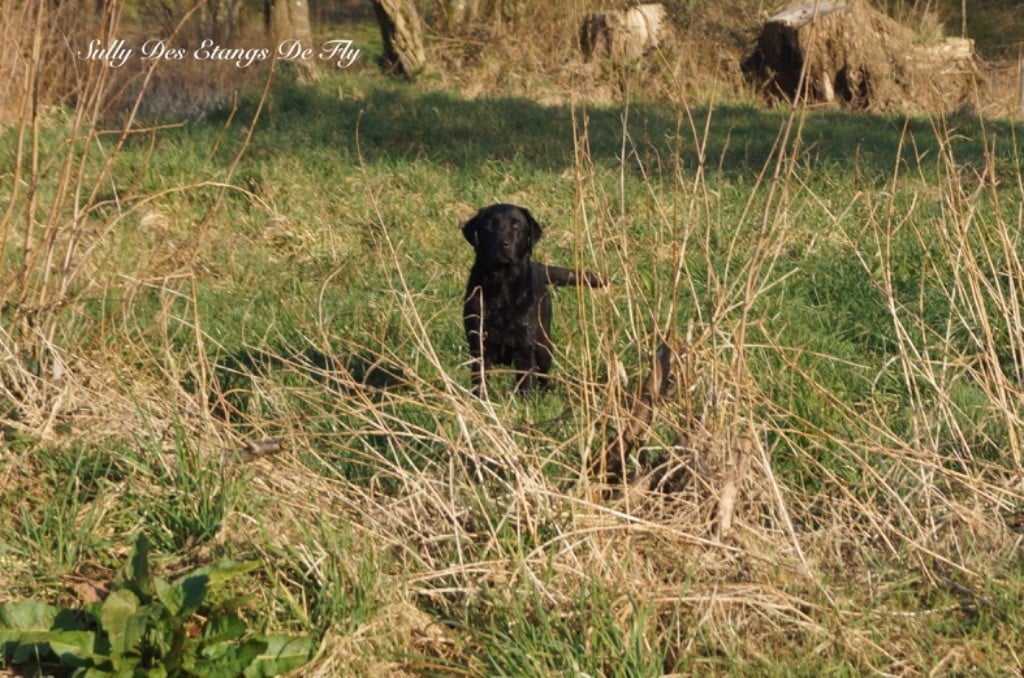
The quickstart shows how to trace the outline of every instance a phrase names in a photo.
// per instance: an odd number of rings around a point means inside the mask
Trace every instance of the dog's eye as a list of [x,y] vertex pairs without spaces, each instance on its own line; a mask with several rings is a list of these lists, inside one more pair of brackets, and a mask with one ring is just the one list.
[[512,222],[511,225],[511,229],[514,231],[519,230],[521,226],[521,224],[517,222]]

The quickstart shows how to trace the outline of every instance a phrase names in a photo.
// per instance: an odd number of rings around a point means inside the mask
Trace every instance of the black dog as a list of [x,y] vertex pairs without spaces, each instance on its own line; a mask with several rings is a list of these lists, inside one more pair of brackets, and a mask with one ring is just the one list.
[[592,287],[604,286],[604,282],[598,275],[531,262],[532,247],[542,236],[542,228],[527,209],[513,205],[497,204],[482,209],[463,226],[463,234],[477,252],[467,285],[463,315],[466,335],[473,361],[472,370],[473,393],[479,395],[488,368],[494,364],[514,365],[518,375],[518,390],[523,393],[531,392],[539,378],[544,385],[552,360],[552,344],[550,334],[552,310],[547,287],[583,284]]

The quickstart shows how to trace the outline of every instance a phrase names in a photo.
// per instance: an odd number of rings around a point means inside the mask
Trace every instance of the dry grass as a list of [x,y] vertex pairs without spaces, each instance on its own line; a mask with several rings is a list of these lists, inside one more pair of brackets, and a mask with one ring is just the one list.
[[607,9],[609,5],[592,0],[581,0],[570,3],[549,4],[523,3],[525,9],[504,19],[493,17],[489,22],[448,30],[434,42],[428,60],[436,65],[435,76],[446,86],[455,86],[469,98],[490,95],[527,97],[545,104],[573,101],[606,104],[637,96],[675,102],[694,100],[736,100],[748,97],[739,65],[756,38],[757,20],[750,12],[750,3],[742,0],[724,3],[704,2],[672,9],[662,48],[639,64],[614,64],[585,59],[577,41],[586,14]]
[[[130,141],[149,140],[133,162],[155,163],[160,129],[138,129],[131,115],[112,137],[100,133],[108,77],[98,70],[85,80],[59,153],[49,150],[40,117],[21,117],[9,206],[0,225],[5,265],[0,360],[5,448],[0,454],[0,496],[12,509],[2,529],[21,540],[0,554],[0,591],[63,597],[74,578],[104,579],[136,530],[153,530],[172,566],[225,553],[259,558],[262,578],[249,589],[253,615],[274,627],[315,629],[323,644],[306,675],[512,672],[519,651],[537,672],[605,672],[653,656],[637,673],[776,670],[908,673],[1019,670],[1020,555],[1022,374],[1020,215],[1012,206],[1024,184],[1019,163],[1008,172],[988,146],[987,166],[974,172],[953,153],[957,130],[935,125],[942,153],[934,165],[919,161],[909,133],[892,152],[920,176],[892,172],[883,186],[832,196],[803,153],[807,110],[785,117],[769,158],[744,194],[707,176],[710,124],[683,107],[676,131],[701,162],[659,157],[667,171],[646,164],[623,111],[622,153],[611,175],[590,146],[589,120],[574,115],[572,164],[532,185],[559,182],[573,202],[552,241],[583,267],[611,275],[612,292],[559,297],[558,311],[577,332],[559,344],[557,394],[529,402],[473,399],[447,327],[447,310],[411,279],[424,246],[405,225],[438,217],[406,197],[412,187],[423,204],[450,187],[408,161],[405,174],[358,157],[341,185],[354,195],[324,217],[335,229],[277,215],[300,201],[235,177],[259,133],[258,115],[221,131],[243,137],[181,185],[146,186],[120,174]],[[883,361],[866,351],[857,361],[792,342],[775,294],[802,274],[795,249],[852,261],[886,320],[873,330],[895,337]],[[606,441],[630,422],[631,397],[657,346],[665,339],[685,347],[676,389],[655,409],[642,456],[665,461],[682,482],[669,493],[650,488],[651,463],[631,457],[625,486],[605,487],[586,472]],[[297,331],[276,327],[237,340],[250,362],[218,360],[235,354],[202,290],[256,297],[270,282],[248,268],[248,251],[274,253],[265,269],[294,277]],[[330,292],[362,271],[348,289],[384,320],[367,330],[356,316],[337,322]],[[876,382],[868,398],[853,401],[817,364],[846,366]],[[331,271],[279,263],[294,255],[315,263],[343,228],[353,256],[333,259]],[[241,463],[231,452],[247,437],[281,440],[285,451]],[[227,214],[234,197],[277,231],[253,236]],[[901,258],[909,243],[928,253],[909,292]],[[75,474],[93,456],[111,460],[95,482]],[[80,445],[72,470],[50,464]],[[427,280],[444,291],[457,287],[440,271]],[[505,172],[485,191],[516,190]],[[937,321],[929,291],[937,287],[944,314]],[[320,293],[314,304],[301,286],[312,277]],[[96,299],[110,299],[112,314],[94,313]],[[447,242],[443,231],[424,231],[419,237]],[[63,529],[52,550],[45,527]],[[925,201],[939,206],[936,219],[921,211]],[[201,209],[173,196],[202,197]],[[808,402],[829,415],[812,418]]]
[[5,46],[0,52],[0,72],[4,84],[0,88],[0,125],[42,113],[41,106],[74,101],[76,91],[77,64],[65,46],[65,39],[73,43],[79,35],[89,33],[92,15],[79,4],[64,5],[55,8],[32,0],[15,0],[7,6],[0,20],[0,39]]

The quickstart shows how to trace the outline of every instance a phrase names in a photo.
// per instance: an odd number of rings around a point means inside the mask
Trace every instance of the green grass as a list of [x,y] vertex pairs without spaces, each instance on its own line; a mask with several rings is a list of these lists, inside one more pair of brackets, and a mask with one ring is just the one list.
[[[241,593],[270,629],[316,633],[322,642],[318,671],[520,674],[658,675],[663,671],[802,674],[948,670],[1019,671],[1019,601],[1024,589],[1016,538],[1004,517],[1024,504],[1016,483],[1021,347],[1013,312],[1020,304],[1015,258],[1020,246],[1018,126],[966,117],[935,120],[760,109],[738,104],[685,110],[640,100],[627,107],[545,106],[518,98],[465,99],[455,92],[390,82],[362,72],[330,77],[315,85],[276,84],[247,144],[258,99],[156,135],[133,138],[102,177],[97,145],[85,153],[86,177],[119,197],[89,212],[93,267],[75,281],[69,303],[54,312],[50,345],[40,351],[23,306],[6,299],[5,359],[37,378],[52,374],[55,351],[66,357],[70,390],[56,406],[55,391],[5,366],[5,389],[27,403],[6,402],[0,489],[0,597],[69,598],[68,581],[109,577],[138,533],[148,534],[169,573],[222,558],[259,558],[261,584]],[[516,399],[510,378],[494,378],[489,404],[471,399],[459,301],[472,254],[458,228],[477,208],[499,200],[526,204],[547,227],[537,258],[599,271],[613,281],[608,291],[557,291],[554,392]],[[582,469],[623,415],[620,374],[637,384],[660,334],[690,336],[696,380],[663,407],[651,444],[662,454],[683,454],[679,420],[687,407],[702,415],[712,438],[705,463],[744,425],[754,426],[770,466],[753,459],[731,536],[718,540],[707,494],[662,497],[638,491],[603,501]],[[240,464],[229,453],[247,438],[280,437],[288,448],[280,455]],[[43,160],[61,159],[69,124],[58,119],[43,131]],[[49,205],[60,186],[46,173],[37,198]],[[0,137],[0,157],[15,158],[13,130]],[[16,237],[4,252],[10,267],[24,255]]]

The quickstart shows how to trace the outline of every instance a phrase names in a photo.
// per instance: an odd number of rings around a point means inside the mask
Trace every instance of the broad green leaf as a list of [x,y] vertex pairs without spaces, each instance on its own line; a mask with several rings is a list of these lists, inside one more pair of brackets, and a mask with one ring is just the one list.
[[8,655],[11,664],[17,664],[31,661],[39,656],[43,656],[49,653],[50,649],[47,636],[48,631],[27,631],[19,634],[16,640],[11,643],[11,647],[4,647],[4,653]]
[[237,644],[231,641],[217,641],[209,643],[202,643],[199,656],[194,660],[203,664],[220,661],[228,656],[237,654]]
[[196,674],[208,678],[234,678],[241,675],[266,652],[267,646],[266,642],[256,639],[251,639],[240,645],[224,645],[214,658],[197,660],[193,669]]
[[255,598],[254,594],[249,593],[239,595],[226,599],[219,603],[219,608],[225,612],[242,609],[250,607],[252,602]]
[[153,577],[154,588],[156,597],[173,616],[179,616],[183,603],[183,592],[180,587],[172,585],[165,580],[159,577]]
[[222,614],[209,619],[204,625],[202,631],[202,639],[204,643],[215,643],[227,641],[236,640],[245,635],[247,629],[244,621],[234,615]]
[[[169,675],[167,669],[161,665],[146,669],[137,667],[124,674],[124,678],[165,678]],[[116,678],[120,678],[119,674]]]
[[49,634],[49,645],[52,652],[58,657],[64,665],[72,667],[87,667],[92,666],[104,658],[95,656],[95,633],[91,631],[54,631]]
[[11,663],[18,663],[30,661],[38,657],[50,655],[50,650],[49,645],[50,631],[28,631],[20,634],[12,649],[7,649]]
[[139,615],[139,600],[133,592],[127,589],[121,589],[110,594],[104,602],[100,612],[100,622],[109,639],[112,655],[124,655],[134,648],[141,639],[145,631],[146,623],[146,611]]
[[170,587],[166,594],[173,602],[174,608],[168,603],[168,609],[177,609],[175,616],[181,619],[192,614],[201,606],[206,595],[209,580],[206,574],[198,571],[176,580]]
[[180,578],[178,582],[191,577],[202,576],[207,577],[209,589],[214,589],[230,579],[257,569],[259,565],[257,561],[239,562],[224,560],[200,568]]
[[315,648],[312,638],[307,636],[297,637],[281,635],[274,635],[266,639],[267,646],[263,653],[247,666],[243,675],[247,678],[262,678],[279,675],[298,668],[306,664],[311,658]]
[[61,612],[61,608],[44,603],[33,599],[11,602],[0,605],[0,629],[31,630],[47,630],[52,628],[57,615]]
[[192,614],[202,605],[207,593],[232,578],[251,571],[258,567],[258,562],[237,562],[226,560],[203,567],[180,577],[169,584],[153,577],[155,594],[164,606],[176,617],[184,617]]
[[115,582],[131,590],[138,595],[143,603],[148,603],[155,594],[154,586],[149,566],[149,559],[150,543],[146,535],[140,535],[136,541],[129,559]]
[[87,610],[61,609],[56,616],[54,620],[51,628],[56,631],[84,631],[89,630],[95,627],[97,617],[92,614]]
[[81,670],[77,671],[73,674],[73,678],[111,678],[111,671],[103,668],[91,667],[83,671]]
[[159,666],[147,669],[136,666],[126,666],[126,667],[115,669],[91,668],[83,672],[74,674],[74,678],[166,678],[168,674],[167,670],[163,666]]

